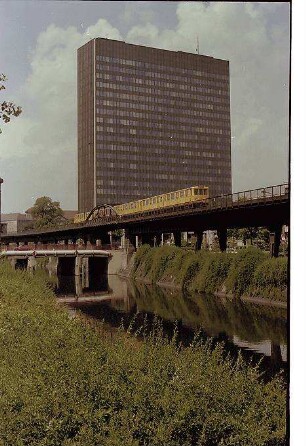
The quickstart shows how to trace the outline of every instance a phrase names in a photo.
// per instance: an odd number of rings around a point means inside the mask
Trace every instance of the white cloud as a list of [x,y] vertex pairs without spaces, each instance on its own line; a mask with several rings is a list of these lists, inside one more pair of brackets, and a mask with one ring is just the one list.
[[3,199],[4,210],[22,210],[32,205],[34,197],[45,194],[60,201],[65,208],[76,207],[77,187],[76,90],[76,50],[87,41],[98,36],[168,49],[195,52],[197,35],[199,39],[200,53],[230,60],[231,87],[232,131],[233,138],[232,151],[234,189],[244,189],[281,182],[287,178],[288,137],[288,88],[289,42],[288,27],[275,19],[283,5],[275,4],[211,2],[181,3],[177,6],[177,27],[161,30],[146,17],[146,23],[142,17],[137,26],[133,26],[123,40],[119,30],[102,18],[81,34],[75,27],[63,29],[52,24],[38,36],[37,44],[30,56],[31,73],[17,96],[12,99],[24,107],[22,115],[2,129],[0,151],[1,174],[5,181]]
[[36,47],[31,54],[31,72],[18,96],[12,98],[16,103],[22,105],[23,113],[8,125],[4,125],[1,137],[0,155],[1,175],[5,179],[3,198],[3,210],[23,210],[33,205],[33,199],[44,194],[61,201],[63,207],[68,208],[77,207],[77,169],[76,66],[76,52],[78,48],[93,38],[98,36],[121,40],[122,38],[118,30],[110,25],[106,20],[100,18],[95,25],[91,26],[82,34],[74,27],[63,29],[52,24],[42,33],[38,37]]

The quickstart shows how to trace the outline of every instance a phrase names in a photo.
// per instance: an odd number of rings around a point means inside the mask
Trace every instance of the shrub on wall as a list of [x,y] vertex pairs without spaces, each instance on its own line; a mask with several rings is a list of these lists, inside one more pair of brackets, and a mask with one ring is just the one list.
[[228,291],[232,291],[235,295],[240,296],[247,292],[252,282],[254,273],[257,266],[261,263],[267,258],[267,254],[266,254],[259,249],[254,247],[249,247],[246,249],[241,250],[233,257],[233,261],[229,270],[228,276],[225,282],[226,288]]
[[227,277],[228,272],[232,262],[233,257],[231,255],[223,253],[216,253],[212,254],[205,251],[201,257],[202,261],[198,272],[190,289],[199,292],[213,293],[222,285]]
[[288,263],[286,258],[272,258],[264,260],[264,262],[258,265],[254,273],[254,277],[252,285],[252,294],[261,296],[272,299],[282,300],[286,300],[287,288]]
[[181,288],[199,292],[213,293],[225,285],[226,291],[238,296],[247,294],[281,300],[286,300],[287,274],[287,258],[271,259],[268,254],[255,247],[251,247],[241,250],[236,254],[226,253],[214,253],[203,251],[195,252],[176,247],[166,246],[158,248],[151,248],[147,245],[143,245],[136,253],[132,276],[145,279],[153,283],[171,282]]

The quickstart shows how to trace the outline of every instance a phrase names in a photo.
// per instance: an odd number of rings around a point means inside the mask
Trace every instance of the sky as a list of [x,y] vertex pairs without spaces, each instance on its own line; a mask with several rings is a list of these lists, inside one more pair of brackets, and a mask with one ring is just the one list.
[[9,100],[23,107],[23,113],[8,124],[0,124],[3,132],[0,136],[0,175],[4,180],[2,187],[2,212],[23,212],[31,206],[39,196],[46,195],[61,203],[62,209],[77,209],[77,149],[76,50],[92,38],[102,37],[171,50],[178,50],[195,53],[198,37],[200,54],[230,61],[231,116],[233,192],[282,183],[288,180],[289,130],[290,3],[223,2],[132,2],[30,1],[0,1],[0,72],[7,75],[6,90],[1,91],[0,101]]

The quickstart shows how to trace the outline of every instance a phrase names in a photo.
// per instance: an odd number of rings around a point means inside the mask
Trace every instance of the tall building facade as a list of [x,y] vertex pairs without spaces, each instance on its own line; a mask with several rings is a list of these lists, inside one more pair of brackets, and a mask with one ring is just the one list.
[[201,55],[150,48],[97,37],[78,49],[78,206],[80,212],[91,210],[97,204],[117,204],[195,185],[208,185],[212,196],[231,192],[231,150],[229,62]]

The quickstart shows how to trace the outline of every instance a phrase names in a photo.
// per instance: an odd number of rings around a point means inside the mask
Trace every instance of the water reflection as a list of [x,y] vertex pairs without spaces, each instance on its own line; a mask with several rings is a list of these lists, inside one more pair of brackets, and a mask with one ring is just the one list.
[[186,345],[192,341],[195,332],[200,328],[203,338],[210,338],[215,342],[223,342],[226,350],[235,358],[240,350],[244,357],[255,361],[262,360],[262,368],[269,376],[280,370],[284,370],[287,359],[287,331],[286,310],[282,308],[262,306],[236,300],[217,298],[213,296],[183,293],[182,291],[164,288],[128,281],[117,276],[105,276],[93,278],[58,276],[56,286],[56,292],[60,300],[72,309],[79,308],[87,317],[103,320],[112,327],[119,326],[123,323],[126,327],[134,318],[135,328],[141,326],[146,318],[148,325],[152,324],[155,314],[162,318],[165,332],[171,336],[177,320],[180,340]]

